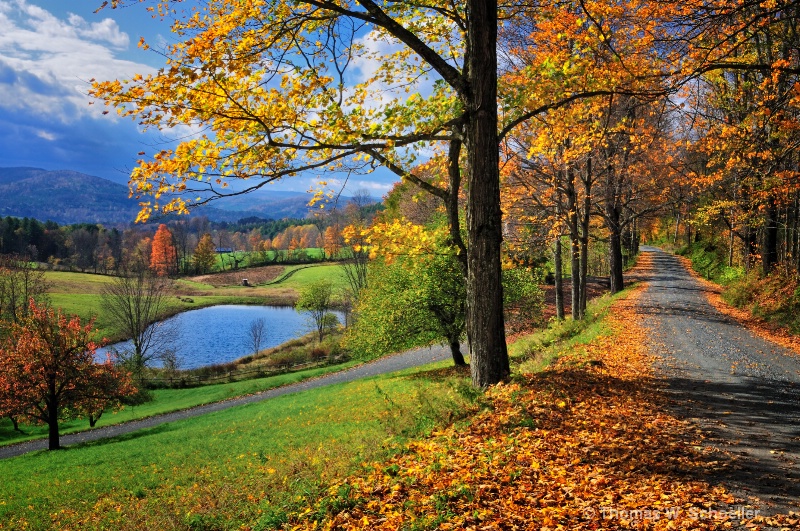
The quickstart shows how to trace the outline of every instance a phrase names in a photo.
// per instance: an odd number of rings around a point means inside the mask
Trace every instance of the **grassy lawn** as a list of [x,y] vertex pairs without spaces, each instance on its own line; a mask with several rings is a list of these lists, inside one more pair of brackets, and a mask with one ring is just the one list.
[[[129,421],[246,395],[320,376],[332,372],[343,370],[357,364],[359,362],[350,362],[340,365],[323,367],[262,378],[183,389],[157,389],[152,391],[153,401],[134,407],[127,407],[117,412],[107,412],[96,425],[100,427]],[[42,425],[21,425],[24,434],[14,431],[10,420],[3,418],[0,422],[0,446],[35,439],[47,437],[47,427]],[[88,429],[88,419],[78,419],[61,423],[61,435],[82,431]]]
[[[0,487],[0,529],[36,528],[41,529],[268,529],[280,527],[289,512],[312,505],[334,480],[403,449],[403,442],[482,409],[482,397],[468,385],[468,374],[454,370],[445,362],[431,366],[295,394],[140,431],[130,435],[55,452],[39,452],[1,462],[5,480]],[[610,296],[589,307],[586,324],[565,322],[552,329],[522,338],[510,346],[516,370],[540,368],[564,350],[588,342],[603,330],[602,317],[608,312]],[[210,390],[172,391],[171,402],[181,400],[180,393],[206,393]]]
[[[260,523],[261,528],[280,521],[283,512],[306,498],[320,494],[326,482],[353,469],[360,462],[385,456],[403,436],[426,432],[464,408],[467,401],[454,388],[449,377],[422,371],[379,377],[278,398],[141,431],[134,434],[56,452],[40,452],[2,462],[4,481],[0,488],[0,529],[46,528],[117,529],[234,529],[245,523]],[[466,376],[452,376],[455,381]]]
[[342,289],[347,285],[341,267],[336,264],[323,264],[310,267],[294,266],[297,270],[288,278],[279,284],[283,288],[298,291],[302,289],[311,283],[321,280],[329,280],[333,283],[334,291],[338,289]]

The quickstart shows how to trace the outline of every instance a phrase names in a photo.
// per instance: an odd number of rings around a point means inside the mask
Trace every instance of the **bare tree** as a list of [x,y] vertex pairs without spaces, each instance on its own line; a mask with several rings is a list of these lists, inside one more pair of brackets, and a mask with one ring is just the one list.
[[[347,292],[345,299],[354,304],[358,299],[361,292],[367,285],[367,267],[369,260],[369,253],[367,244],[362,236],[358,236],[355,240],[351,241],[349,246],[342,250],[345,259],[339,263],[347,283]],[[366,227],[369,221],[363,209],[374,202],[367,189],[358,189],[344,210],[347,223],[359,227]]]
[[169,352],[174,341],[176,331],[173,325],[166,321],[156,322],[167,310],[169,291],[168,280],[153,275],[142,267],[132,272],[126,272],[107,285],[102,292],[101,307],[106,317],[115,328],[132,340],[132,350],[117,353],[121,360],[133,373],[138,380],[142,381],[144,369],[165,352]]
[[251,322],[248,333],[248,338],[250,342],[250,345],[253,349],[254,356],[259,353],[266,331],[266,322],[264,318],[258,318]]

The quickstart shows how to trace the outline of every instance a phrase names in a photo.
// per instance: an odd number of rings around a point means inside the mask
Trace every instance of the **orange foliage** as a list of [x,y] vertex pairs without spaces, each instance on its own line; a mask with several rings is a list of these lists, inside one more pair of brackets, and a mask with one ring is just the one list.
[[0,346],[0,415],[9,415],[48,424],[50,428],[50,449],[58,448],[58,420],[99,413],[109,405],[118,404],[120,399],[135,392],[128,374],[120,372],[109,360],[102,365],[94,362],[95,344],[90,339],[93,334],[93,322],[83,326],[77,316],[67,317],[62,312],[38,305],[31,299],[29,315],[19,324],[13,325],[8,335]]
[[153,239],[150,264],[150,269],[158,276],[167,276],[175,272],[177,261],[177,256],[171,233],[165,224],[161,224],[158,229]]
[[[634,310],[640,291],[628,299],[617,302],[606,321],[612,332],[576,349],[545,373],[521,376],[514,383],[497,385],[486,394],[491,406],[464,428],[453,426],[408,446],[407,452],[384,463],[372,463],[364,472],[330,488],[331,498],[347,491],[347,510],[329,513],[317,522],[306,515],[318,513],[313,509],[294,516],[293,529],[399,529],[413,526],[442,529],[524,529],[553,530],[642,529],[729,529],[735,522],[753,514],[709,514],[709,509],[723,509],[738,501],[722,487],[710,485],[702,479],[716,461],[709,461],[689,423],[666,413],[665,398],[653,387],[642,319]],[[790,517],[778,516],[772,522],[791,522]],[[332,505],[329,498],[320,503]]]

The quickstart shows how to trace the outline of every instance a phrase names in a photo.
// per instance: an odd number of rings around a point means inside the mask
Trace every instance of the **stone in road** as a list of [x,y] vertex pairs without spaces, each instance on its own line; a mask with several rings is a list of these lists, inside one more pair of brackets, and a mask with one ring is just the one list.
[[730,466],[706,479],[721,482],[743,497],[755,496],[764,502],[764,513],[798,511],[800,502],[800,357],[789,350],[760,338],[716,310],[706,299],[703,285],[691,276],[679,259],[656,248],[643,247],[654,265],[648,275],[648,287],[641,300],[640,311],[646,314],[645,324],[652,334],[652,353],[657,356],[657,371],[677,413],[691,420],[703,430],[710,444],[736,458]]
[[[175,421],[221,410],[240,405],[261,401],[283,395],[387,373],[449,359],[451,357],[449,347],[433,346],[414,349],[398,354],[380,358],[374,361],[345,370],[250,395],[138,420],[62,436],[61,441],[62,446],[72,445],[121,435]],[[43,439],[23,443],[0,447],[0,459],[19,456],[32,451],[47,449],[47,440]]]

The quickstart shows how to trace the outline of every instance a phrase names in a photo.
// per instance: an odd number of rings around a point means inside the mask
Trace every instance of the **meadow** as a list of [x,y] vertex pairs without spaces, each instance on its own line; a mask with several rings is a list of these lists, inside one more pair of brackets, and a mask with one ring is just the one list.
[[[336,365],[324,366],[266,377],[187,388],[155,389],[149,391],[153,399],[141,405],[125,407],[117,411],[107,411],[98,423],[99,427],[145,418],[160,414],[191,408],[197,406],[255,393],[317,377],[333,372],[346,369],[360,363],[356,361],[352,361]],[[23,432],[15,431],[10,420],[0,419],[0,446],[47,437],[47,425],[20,425]],[[82,418],[60,422],[60,431],[61,435],[83,431],[89,429],[88,419]]]

